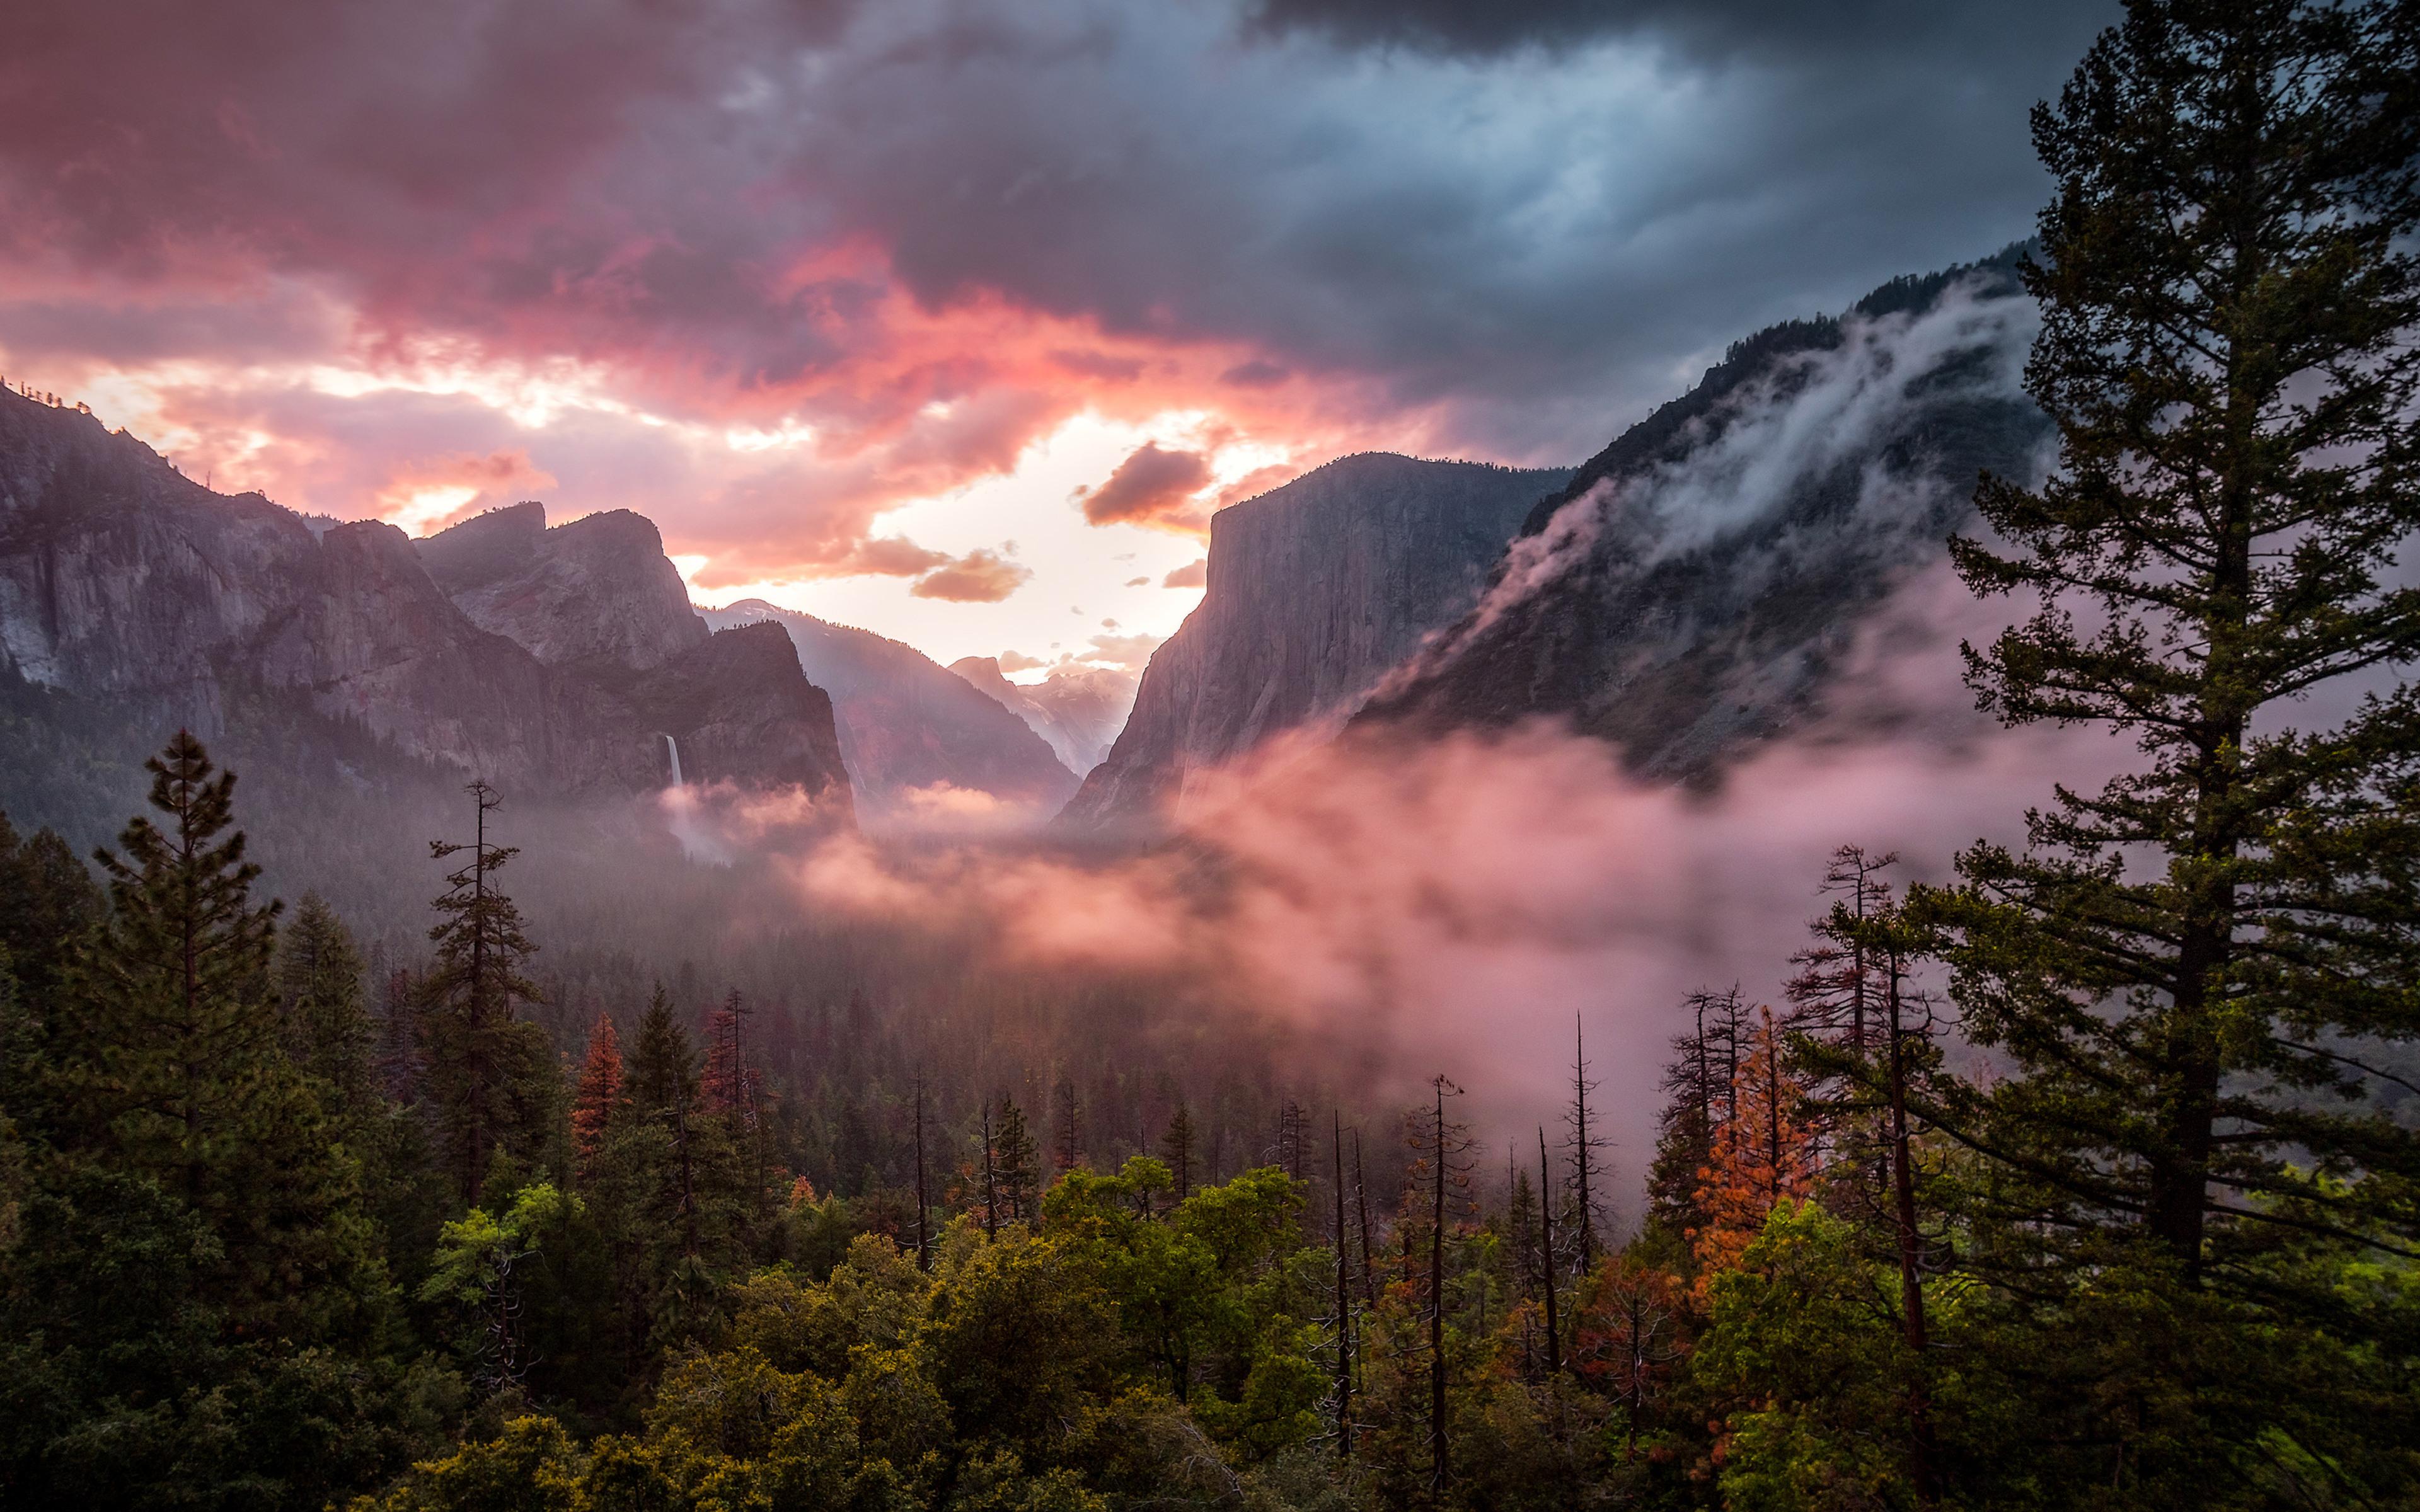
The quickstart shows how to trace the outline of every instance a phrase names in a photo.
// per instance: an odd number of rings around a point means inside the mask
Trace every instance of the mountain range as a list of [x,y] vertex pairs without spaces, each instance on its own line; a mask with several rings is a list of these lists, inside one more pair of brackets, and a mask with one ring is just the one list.
[[845,821],[851,802],[828,697],[807,681],[778,626],[712,632],[693,612],[653,524],[627,512],[597,516],[550,530],[536,503],[495,511],[421,543],[377,520],[318,526],[256,494],[222,496],[188,479],[144,443],[81,412],[0,393],[0,673],[27,729],[14,733],[25,749],[82,707],[164,733],[176,728],[329,765],[341,746],[357,775],[364,762],[481,777],[508,792],[559,795],[646,793],[669,780],[671,739],[695,780],[803,790],[833,820]]
[[1078,833],[1150,826],[1181,802],[1187,773],[1234,760],[1288,730],[1427,736],[1547,719],[1614,745],[1649,779],[1709,783],[1730,763],[1818,715],[1869,616],[1917,572],[1946,561],[1946,539],[1973,519],[1972,490],[1980,473],[2025,475],[2040,467],[2052,431],[2019,383],[2036,316],[2014,274],[2022,246],[1985,260],[1881,285],[1840,315],[1783,322],[1737,342],[1689,391],[1624,430],[1577,470],[1529,472],[1380,455],[1346,457],[1214,517],[1204,600],[1153,658],[1118,744],[1062,814]]
[[33,820],[88,804],[101,748],[183,724],[267,760],[371,786],[401,775],[481,777],[506,790],[566,799],[649,794],[670,781],[675,754],[691,782],[801,790],[834,822],[908,820],[932,795],[972,791],[1071,835],[1145,832],[1182,800],[1189,779],[1289,733],[1319,739],[1348,729],[1424,735],[1550,719],[1615,745],[1644,777],[1693,783],[1819,712],[1862,625],[1970,518],[1973,479],[2038,467],[2050,433],[2018,382],[2034,319],[2008,251],[1984,262],[1885,285],[1838,316],[1784,322],[1737,343],[1686,393],[1629,427],[1576,470],[1524,470],[1370,453],[1344,456],[1213,517],[1205,597],[1140,675],[1070,666],[1021,686],[985,656],[942,667],[910,646],[758,600],[698,611],[651,521],[617,509],[551,526],[539,502],[498,508],[416,542],[388,524],[304,518],[256,494],[220,496],[90,415],[0,393],[0,731],[20,759],[0,780],[0,803]]

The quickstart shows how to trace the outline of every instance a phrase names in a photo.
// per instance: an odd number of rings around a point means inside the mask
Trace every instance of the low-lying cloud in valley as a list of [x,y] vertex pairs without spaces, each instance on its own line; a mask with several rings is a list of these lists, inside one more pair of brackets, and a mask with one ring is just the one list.
[[1943,566],[1919,575],[1869,621],[1824,717],[1741,764],[1710,794],[1640,781],[1609,747],[1541,722],[1498,733],[1409,743],[1387,734],[1278,741],[1231,767],[1193,775],[1168,841],[1139,854],[1105,856],[998,832],[986,812],[938,844],[935,825],[914,841],[768,830],[762,813],[736,814],[728,847],[762,846],[804,911],[896,930],[975,938],[998,965],[1050,975],[1144,977],[1201,1012],[1258,1014],[1286,1028],[1322,1063],[1305,1072],[1379,1110],[1408,1099],[1425,1076],[1441,1070],[1471,1090],[1471,1118],[1500,1140],[1553,1117],[1566,1088],[1574,1023],[1584,1024],[1624,1191],[1633,1189],[1652,1149],[1657,1075],[1687,991],[1739,983],[1753,998],[1773,1001],[1820,903],[1815,891],[1830,852],[1845,842],[1900,853],[1902,879],[1945,878],[1954,851],[1978,838],[2021,841],[2024,806],[2047,797],[2053,780],[2097,781],[2118,748],[2094,731],[2002,731],[1977,714],[1958,677],[1957,640],[1991,633],[2007,615],[1970,597]]

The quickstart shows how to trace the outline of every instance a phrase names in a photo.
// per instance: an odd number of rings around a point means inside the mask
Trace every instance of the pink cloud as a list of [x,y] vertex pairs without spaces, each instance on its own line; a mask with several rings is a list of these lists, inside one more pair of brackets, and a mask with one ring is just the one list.
[[911,596],[957,602],[990,603],[1005,599],[1032,576],[1032,570],[987,548],[977,548],[920,579],[908,589]]
[[523,450],[494,451],[484,455],[459,455],[409,464],[398,470],[374,496],[377,514],[425,534],[485,510],[551,487],[557,481],[552,474],[534,465]]
[[1188,451],[1165,449],[1149,440],[1132,454],[1099,486],[1079,491],[1084,516],[1092,524],[1134,523],[1197,533],[1206,531],[1206,515],[1193,496],[1209,484],[1210,471],[1202,456]]
[[1148,662],[1152,654],[1167,638],[1147,634],[1097,634],[1090,637],[1091,651],[1086,654],[1086,659],[1120,666],[1140,672]]

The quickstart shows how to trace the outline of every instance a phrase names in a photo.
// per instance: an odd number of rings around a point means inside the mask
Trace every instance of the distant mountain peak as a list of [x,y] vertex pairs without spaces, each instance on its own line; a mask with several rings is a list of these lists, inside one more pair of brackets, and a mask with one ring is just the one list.
[[1109,752],[1132,708],[1139,679],[1126,670],[1070,663],[1052,668],[1048,676],[1039,684],[1022,685],[1008,680],[996,656],[970,656],[952,663],[948,669],[1020,717],[1049,745],[1063,764],[1077,774],[1089,774]]
[[705,613],[716,626],[758,625],[785,632],[808,678],[832,697],[842,753],[868,819],[875,822],[907,822],[945,789],[986,794],[1009,810],[1045,817],[1074,793],[1078,779],[1024,720],[912,647],[864,629],[842,625],[752,597]]

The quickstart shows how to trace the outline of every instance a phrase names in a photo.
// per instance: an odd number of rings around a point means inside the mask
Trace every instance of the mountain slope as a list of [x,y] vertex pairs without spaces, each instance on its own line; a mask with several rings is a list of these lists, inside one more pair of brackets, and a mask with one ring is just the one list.
[[[847,812],[846,786],[829,706],[785,650],[759,636],[744,645],[719,645],[691,612],[652,525],[628,514],[547,532],[537,505],[505,511],[420,547],[378,521],[314,527],[258,495],[222,496],[192,483],[144,444],[81,413],[0,393],[0,671],[27,741],[40,743],[39,724],[87,720],[164,734],[180,724],[279,760],[331,762],[365,780],[363,763],[483,777],[508,791],[560,795],[649,793],[666,780],[665,735],[711,748],[711,773],[747,786],[802,786],[833,816]],[[495,628],[483,627],[427,569],[430,555]]]
[[1633,768],[1654,778],[1693,781],[1814,712],[1864,616],[1919,568],[1943,560],[1945,539],[1970,519],[1978,472],[2027,473],[2036,468],[2049,425],[2017,385],[2036,317],[2013,277],[2013,248],[1981,264],[1884,285],[1839,318],[1790,322],[1744,340],[1689,393],[1626,431],[1531,514],[1480,603],[1373,695],[1356,723],[1434,733],[1552,717],[1621,748]]
[[1104,829],[1148,819],[1180,795],[1188,771],[1240,756],[1275,733],[1344,716],[1382,675],[1411,654],[1429,631],[1450,623],[1469,607],[1506,543],[1539,497],[1562,485],[1569,473],[1365,454],[1342,458],[1213,517],[1204,600],[1151,659],[1122,733],[1061,816],[1070,829]]
[[861,629],[838,625],[753,598],[705,612],[707,623],[719,627],[771,625],[786,632],[810,680],[831,694],[841,752],[870,817],[912,814],[922,794],[931,797],[942,787],[985,793],[1008,804],[1047,815],[1075,792],[1078,779],[1021,718],[913,648]]
[[1125,669],[1062,665],[1040,684],[1021,685],[1010,682],[1001,671],[997,658],[970,656],[950,664],[949,670],[1018,716],[1048,744],[1063,764],[1078,776],[1088,773],[1107,757],[1133,704],[1139,679]]

